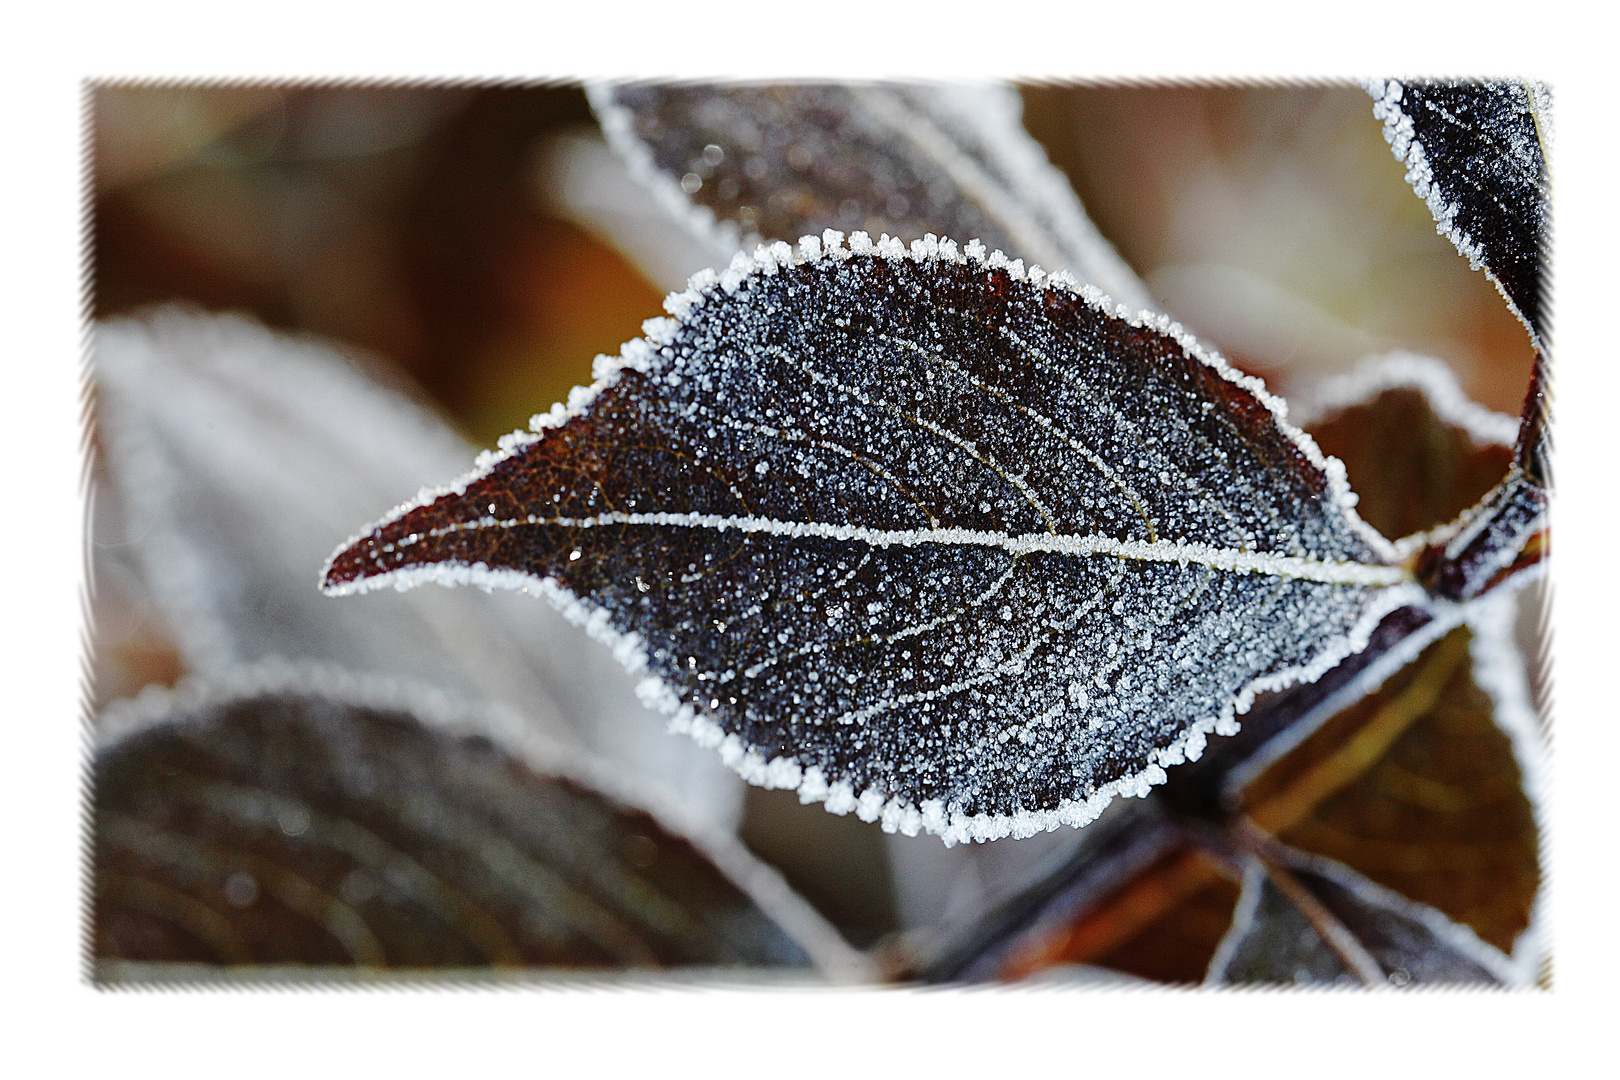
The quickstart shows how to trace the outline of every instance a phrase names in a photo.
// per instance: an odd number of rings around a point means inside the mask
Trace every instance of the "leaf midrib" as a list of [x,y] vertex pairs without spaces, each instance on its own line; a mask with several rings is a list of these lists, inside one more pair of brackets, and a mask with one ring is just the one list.
[[460,532],[537,526],[578,529],[618,526],[644,526],[703,529],[800,538],[807,537],[859,543],[874,547],[937,545],[967,547],[996,547],[1015,555],[1042,553],[1079,556],[1100,555],[1140,561],[1198,565],[1237,573],[1259,573],[1279,578],[1368,587],[1388,587],[1414,581],[1411,571],[1401,566],[1343,560],[1330,560],[1165,541],[1122,540],[1100,534],[1031,533],[1019,534],[961,528],[890,530],[817,522],[787,521],[766,517],[660,512],[642,513],[613,512],[585,517],[529,515],[505,519],[490,517],[438,527],[385,546],[396,550]]

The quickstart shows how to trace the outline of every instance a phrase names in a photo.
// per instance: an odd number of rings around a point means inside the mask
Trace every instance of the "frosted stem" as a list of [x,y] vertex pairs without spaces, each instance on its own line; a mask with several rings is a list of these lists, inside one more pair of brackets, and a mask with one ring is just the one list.
[[1545,529],[1549,493],[1516,463],[1505,479],[1464,516],[1462,528],[1448,538],[1432,544],[1417,556],[1416,574],[1432,596],[1454,602],[1476,598],[1543,559],[1547,546],[1536,539]]

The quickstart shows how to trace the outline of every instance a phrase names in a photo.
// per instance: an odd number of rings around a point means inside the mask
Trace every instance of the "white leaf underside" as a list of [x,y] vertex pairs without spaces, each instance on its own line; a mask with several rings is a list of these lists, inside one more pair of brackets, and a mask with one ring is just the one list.
[[[477,473],[395,512],[328,591],[344,592],[433,581],[531,589],[550,595],[633,668],[646,668],[645,696],[747,778],[905,832],[931,831],[954,843],[1086,823],[1117,794],[1144,795],[1170,765],[1199,756],[1210,731],[1227,732],[1259,691],[1315,678],[1361,646],[1382,615],[1423,595],[1390,560],[1390,546],[1356,518],[1340,467],[1281,419],[1281,404],[1168,326],[1151,328],[1152,359],[1114,349],[1108,334],[1141,341],[1143,328],[1018,263],[931,239],[906,248],[831,234],[792,250],[779,244],[665,303],[679,320],[656,320],[597,383],[480,461]],[[586,471],[522,473],[559,441],[573,439],[596,455]],[[980,278],[1000,280],[1006,306],[973,316],[964,305]],[[1047,293],[1087,311],[1080,328],[1039,314]],[[1207,406],[1209,378],[1249,404]],[[907,296],[905,333],[877,295]],[[679,458],[678,487],[655,480]],[[867,318],[855,333],[835,324],[845,315]]]

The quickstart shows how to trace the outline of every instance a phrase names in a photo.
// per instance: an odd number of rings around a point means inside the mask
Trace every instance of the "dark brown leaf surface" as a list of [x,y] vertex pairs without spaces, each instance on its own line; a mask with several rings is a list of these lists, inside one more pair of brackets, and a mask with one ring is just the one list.
[[1542,260],[1548,237],[1548,174],[1543,145],[1549,100],[1545,86],[1521,81],[1470,81],[1376,80],[1368,86],[1395,158],[1408,167],[1407,179],[1428,205],[1441,230],[1476,267],[1484,266],[1526,326],[1538,348],[1545,348],[1547,325],[1542,285]]
[[1257,859],[1250,862],[1233,927],[1216,956],[1207,978],[1210,985],[1276,984],[1294,986],[1389,984],[1397,986],[1474,984],[1501,985],[1514,980],[1505,958],[1433,911],[1380,888],[1332,861],[1300,855],[1288,864],[1262,868]]
[[350,965],[389,969],[542,966],[585,968],[805,965],[804,952],[699,850],[644,811],[617,803],[577,780],[539,774],[485,738],[438,728],[403,707],[367,705],[294,689],[179,698],[168,714],[110,742],[93,759],[93,952],[100,959],[238,965]]
[[1525,399],[1513,473],[1477,507],[1456,537],[1423,553],[1418,570],[1432,594],[1463,601],[1497,587],[1524,564],[1545,526],[1549,482],[1547,410],[1547,320],[1542,263],[1550,236],[1548,170],[1545,154],[1551,98],[1545,86],[1527,81],[1417,81],[1375,80],[1367,84],[1395,158],[1408,166],[1407,180],[1428,205],[1441,230],[1476,268],[1483,266],[1527,328],[1537,353],[1529,391]]
[[1488,413],[1464,399],[1449,373],[1437,363],[1403,356],[1368,373],[1370,378],[1386,385],[1372,387],[1371,392],[1304,425],[1324,452],[1343,461],[1362,518],[1389,538],[1404,537],[1448,523],[1480,500],[1507,472],[1511,464],[1514,426],[1508,418]]
[[[1432,906],[1500,949],[1535,955],[1538,945],[1520,940],[1531,920],[1540,880],[1537,823],[1529,788],[1540,782],[1534,766],[1527,776],[1521,762],[1539,759],[1541,737],[1525,683],[1524,663],[1507,622],[1480,609],[1476,629],[1460,628],[1391,676],[1380,691],[1340,708],[1309,737],[1257,776],[1258,762],[1233,766],[1222,756],[1263,726],[1276,707],[1305,718],[1294,698],[1339,680],[1340,672],[1261,705],[1236,740],[1220,740],[1194,768],[1229,777],[1225,797],[1264,828],[1278,830],[1290,843],[1340,859],[1381,884]],[[1478,498],[1508,469],[1515,423],[1469,404],[1439,365],[1404,356],[1378,362],[1318,396],[1317,417],[1304,424],[1324,449],[1345,459],[1364,514],[1392,535],[1436,527]],[[1004,977],[1020,977],[1055,963],[1102,963],[1153,978],[1182,982],[1210,959],[1219,937],[1197,929],[1232,913],[1232,871],[1183,842],[1149,865],[1131,868],[1114,890],[1092,899],[1060,929],[1035,925],[999,970]],[[1382,648],[1410,652],[1404,640],[1430,623],[1426,617],[1402,623]],[[1180,772],[1161,793],[1187,804]],[[1093,878],[1083,867],[1072,871],[1076,888]]]
[[1293,845],[1345,862],[1381,884],[1473,927],[1484,940],[1507,952],[1528,925],[1540,878],[1538,830],[1512,743],[1494,719],[1495,703],[1478,684],[1469,652],[1470,630],[1459,628],[1435,644],[1376,693],[1327,722],[1300,747],[1250,784],[1242,796],[1245,811],[1253,821]]
[[1305,426],[1325,450],[1344,461],[1358,499],[1357,510],[1389,536],[1407,537],[1428,530],[1427,544],[1410,558],[1416,573],[1433,595],[1459,601],[1481,596],[1524,572],[1538,573],[1537,564],[1545,557],[1548,496],[1544,474],[1538,479],[1533,466],[1541,460],[1544,415],[1536,391],[1528,397],[1524,422],[1518,425],[1465,399],[1446,368],[1427,358],[1398,354],[1367,364],[1338,387],[1365,393]]
[[1239,376],[1170,331],[1113,317],[1064,284],[1040,280],[971,246],[835,243],[761,251],[762,264],[697,282],[597,386],[542,421],[538,436],[515,437],[448,493],[432,492],[333,557],[325,582],[332,593],[434,581],[550,590],[615,646],[624,662],[650,668],[652,697],[753,781],[786,788],[899,830],[978,840],[1086,822],[1117,792],[1140,793],[1223,729],[1257,688],[1313,679],[1359,645],[1384,611],[1422,598],[1389,561],[1389,547],[1350,512],[1342,478]]
[[592,100],[609,140],[671,203],[682,209],[687,200],[719,222],[735,245],[752,249],[760,241],[796,241],[829,228],[894,236],[908,243],[927,234],[976,239],[1051,271],[1066,270],[1135,310],[1154,307],[1145,289],[1091,224],[1073,191],[1021,126],[1019,94],[1007,85],[796,83],[773,84],[623,83],[591,86]]

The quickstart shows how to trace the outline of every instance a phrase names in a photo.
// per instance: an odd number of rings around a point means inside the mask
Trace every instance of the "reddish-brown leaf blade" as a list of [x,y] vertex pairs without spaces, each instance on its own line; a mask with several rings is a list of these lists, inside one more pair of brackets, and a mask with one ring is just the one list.
[[1448,367],[1424,357],[1397,354],[1370,363],[1319,394],[1318,417],[1301,422],[1323,452],[1343,461],[1362,518],[1387,537],[1405,537],[1442,526],[1475,505],[1510,469],[1517,426],[1515,419],[1485,410],[1464,397]]
[[1278,404],[1174,332],[1116,318],[1064,285],[1025,278],[1021,266],[939,245],[869,247],[861,236],[850,251],[807,243],[798,262],[784,244],[671,301],[679,320],[658,322],[598,387],[542,421],[539,437],[516,437],[449,493],[432,492],[335,556],[325,582],[331,592],[434,581],[552,590],[629,662],[651,669],[650,695],[748,777],[909,832],[923,828],[954,839],[987,838],[1088,821],[1117,792],[1141,793],[1230,722],[1258,689],[1314,678],[1361,645],[1384,611],[1420,600],[1381,539],[1354,516],[1339,468],[1280,421]]
[[646,811],[605,796],[582,777],[538,772],[459,715],[430,722],[407,699],[380,700],[351,677],[263,668],[208,687],[191,684],[160,708],[126,703],[106,720],[114,731],[93,759],[93,952],[102,960],[243,965],[355,965],[374,968],[770,966],[806,964],[806,954],[704,851]]
[[1343,461],[1358,497],[1357,512],[1387,535],[1408,538],[1398,546],[1412,552],[1416,572],[1432,594],[1456,601],[1476,597],[1535,567],[1543,555],[1548,495],[1545,485],[1525,470],[1522,450],[1533,425],[1516,434],[1511,418],[1487,412],[1463,397],[1448,370],[1434,360],[1397,354],[1369,363],[1355,373],[1319,392],[1327,413],[1304,426],[1325,450]]
[[1498,705],[1479,684],[1466,627],[1433,645],[1377,693],[1326,723],[1299,747],[1250,784],[1243,795],[1245,809],[1255,822],[1293,845],[1343,861],[1382,884],[1471,926],[1485,940],[1507,951],[1529,924],[1540,881],[1538,827],[1512,741],[1493,716]]

